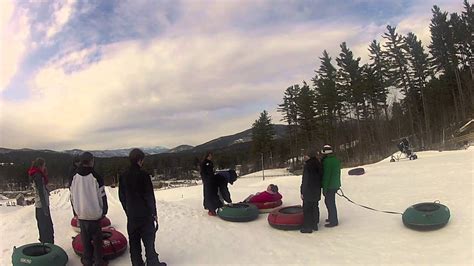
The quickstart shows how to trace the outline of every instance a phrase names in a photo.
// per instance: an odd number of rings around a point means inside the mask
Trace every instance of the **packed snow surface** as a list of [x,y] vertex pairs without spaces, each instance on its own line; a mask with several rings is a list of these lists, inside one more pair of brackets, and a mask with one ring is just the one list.
[[[268,226],[267,214],[261,214],[257,220],[246,223],[231,223],[209,215],[202,209],[202,185],[155,191],[160,225],[156,240],[156,247],[161,259],[172,265],[324,265],[343,265],[394,264],[428,265],[439,264],[473,265],[473,180],[474,148],[466,150],[438,152],[434,151],[418,152],[419,159],[414,161],[404,160],[390,164],[389,158],[377,163],[363,166],[367,172],[361,176],[349,176],[346,169],[342,169],[342,187],[346,195],[356,202],[380,209],[402,212],[413,204],[438,200],[451,210],[451,219],[445,227],[436,231],[420,232],[405,228],[400,215],[387,214],[366,210],[350,203],[338,196],[337,201],[340,225],[334,228],[320,226],[320,230],[312,234],[302,234],[298,231],[280,231]],[[11,265],[12,247],[37,242],[38,234],[33,206],[23,207],[9,207],[1,206],[0,211],[0,265]],[[250,194],[264,190],[268,184],[273,183],[279,186],[285,206],[301,204],[299,193],[301,177],[288,175],[285,169],[265,170],[265,182],[260,178],[261,172],[238,179],[230,188],[234,202],[241,201]],[[72,216],[68,190],[55,190],[51,196],[51,208],[56,244],[62,247],[69,256],[69,265],[80,265],[79,257],[72,251],[71,238],[76,235],[69,224]],[[109,217],[114,227],[126,235],[126,218],[119,202],[116,188],[106,188],[109,205]],[[109,265],[130,265],[128,249],[125,255],[110,261]],[[320,206],[322,223],[328,215],[322,200]]]

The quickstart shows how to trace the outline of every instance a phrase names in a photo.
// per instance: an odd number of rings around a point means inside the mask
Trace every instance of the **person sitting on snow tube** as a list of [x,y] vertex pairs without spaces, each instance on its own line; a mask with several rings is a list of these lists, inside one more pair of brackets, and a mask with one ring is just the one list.
[[282,197],[278,190],[278,186],[273,184],[268,185],[268,186],[266,191],[259,192],[255,194],[250,195],[243,201],[247,203],[252,203],[256,205],[260,209],[264,208],[263,206],[265,203],[276,202],[280,201],[280,204],[277,206],[281,205],[281,201]]

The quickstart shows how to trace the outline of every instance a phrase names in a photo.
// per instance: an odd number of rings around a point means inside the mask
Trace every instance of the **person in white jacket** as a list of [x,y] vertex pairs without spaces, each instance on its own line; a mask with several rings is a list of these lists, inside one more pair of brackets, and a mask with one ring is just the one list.
[[[74,213],[78,217],[80,224],[82,244],[84,248],[84,252],[81,261],[85,265],[106,265],[102,255],[102,233],[99,221],[107,214],[108,208],[107,199],[104,188],[104,182],[102,177],[93,170],[94,160],[93,155],[89,152],[84,152],[80,157],[81,163],[75,175],[73,176],[70,188],[71,194],[71,201]],[[94,244],[90,243],[92,239]]]

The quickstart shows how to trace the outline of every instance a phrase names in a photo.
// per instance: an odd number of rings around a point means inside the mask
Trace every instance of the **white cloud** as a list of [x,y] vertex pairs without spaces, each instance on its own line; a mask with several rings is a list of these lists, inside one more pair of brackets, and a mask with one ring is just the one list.
[[60,31],[69,20],[73,11],[74,5],[76,4],[76,0],[67,0],[62,2],[62,3],[58,1],[53,4],[54,11],[52,17],[53,21],[49,27],[46,31],[46,39],[50,39]]
[[21,62],[27,50],[28,44],[27,42],[30,36],[29,25],[29,19],[25,10],[15,6],[14,2],[9,0],[0,1],[0,56],[0,93],[4,90],[12,78],[17,72]]
[[[193,145],[208,140],[205,136],[223,134],[231,134],[249,127],[263,109],[257,106],[271,106],[275,108],[281,99],[284,89],[289,85],[311,78],[317,56],[328,43],[338,43],[348,36],[343,29],[353,26],[341,26],[340,30],[324,26],[304,25],[285,29],[284,34],[277,30],[264,35],[237,33],[220,33],[205,35],[158,38],[146,44],[136,41],[123,42],[101,47],[73,52],[58,59],[53,60],[37,73],[31,84],[33,98],[23,103],[4,103],[5,119],[3,127],[9,129],[14,128],[14,121],[22,121],[24,130],[15,133],[19,143],[8,142],[8,146],[17,145],[36,147],[39,143],[29,139],[34,129],[37,137],[56,147],[63,147],[72,143],[77,146],[112,147],[132,145],[140,146],[157,144],[170,146],[180,144],[187,140]],[[90,55],[96,53],[99,48],[101,52],[101,59],[98,63],[84,64]],[[81,65],[80,69],[71,73],[64,70],[69,65]],[[36,128],[47,129],[38,132]]]
[[[270,23],[244,31],[236,29],[233,24],[244,18],[251,23],[260,19],[251,14],[252,8],[249,2],[231,1],[228,5],[218,1],[206,8],[193,1],[182,10],[180,21],[171,23],[165,10],[157,13],[159,25],[166,25],[163,35],[145,40],[122,41],[106,45],[95,45],[78,51],[75,44],[60,52],[35,73],[30,82],[31,98],[20,102],[10,102],[0,98],[1,117],[2,121],[0,146],[65,149],[72,148],[91,149],[163,145],[171,147],[181,144],[199,144],[212,138],[230,134],[249,128],[262,110],[267,109],[277,124],[281,116],[275,110],[282,99],[284,89],[303,80],[309,83],[319,64],[319,58],[325,48],[335,60],[340,51],[339,44],[345,41],[357,57],[367,60],[367,47],[374,38],[380,41],[386,25],[372,23],[367,25],[349,20],[328,22],[314,21],[294,21],[290,23],[274,25]],[[413,31],[420,37],[424,36],[430,14],[417,14],[418,8],[398,19],[400,32]],[[61,30],[70,16],[71,10],[65,9],[63,19],[58,19],[57,12],[64,9],[64,4],[55,14],[54,30],[49,29],[50,37]],[[127,9],[127,5],[121,5],[119,9],[132,17],[144,8]],[[271,2],[259,0],[254,8],[267,11]],[[292,13],[296,11],[277,9],[281,14]],[[139,22],[146,24],[148,19],[144,18]]]

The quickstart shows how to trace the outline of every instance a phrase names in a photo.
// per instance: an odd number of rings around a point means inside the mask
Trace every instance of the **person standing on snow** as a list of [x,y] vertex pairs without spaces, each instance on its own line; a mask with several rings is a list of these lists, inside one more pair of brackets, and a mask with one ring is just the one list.
[[203,198],[204,196],[203,202],[204,208],[208,210],[208,215],[212,216],[216,216],[216,209],[219,208],[218,201],[220,202],[218,195],[218,186],[215,179],[214,169],[214,165],[212,161],[212,153],[207,151],[203,160],[200,165],[200,174],[202,179],[203,185]]
[[129,238],[130,252],[130,258],[133,266],[140,266],[145,265],[142,258],[141,241],[145,248],[146,265],[155,266],[166,266],[166,263],[160,262],[158,254],[155,250],[155,244],[156,232],[158,228],[158,222],[156,204],[152,181],[151,182],[150,174],[142,169],[145,157],[144,151],[136,148],[129,152],[130,168],[121,175],[119,179],[119,198],[123,208],[127,216],[127,230]]
[[325,224],[325,227],[334,227],[338,225],[338,218],[336,204],[335,200],[335,196],[341,185],[340,175],[341,171],[341,162],[336,157],[333,153],[332,147],[329,145],[324,145],[324,146],[321,152],[323,155],[322,163],[323,165],[323,194],[325,197],[325,204],[327,208],[328,212],[328,219],[326,219],[327,224]]
[[71,194],[71,201],[74,213],[77,215],[81,231],[80,233],[84,251],[81,261],[84,265],[107,265],[103,258],[102,249],[102,243],[103,241],[101,227],[99,222],[107,213],[108,207],[103,178],[93,170],[94,162],[94,156],[89,152],[84,152],[80,157],[80,165],[72,180],[70,188]]
[[48,178],[47,174],[46,163],[43,158],[36,158],[33,162],[31,167],[28,171],[29,176],[31,181],[32,181],[35,194],[35,214],[37,222],[39,233],[39,241],[42,243],[49,243],[54,244],[54,232],[49,205],[49,192],[46,185],[48,184]]
[[321,198],[321,190],[322,168],[321,164],[316,157],[316,153],[313,149],[308,149],[305,156],[305,162],[303,171],[302,182],[300,189],[301,197],[303,201],[303,206],[304,220],[303,225],[300,231],[302,233],[311,233],[318,230],[319,216],[319,201]]

